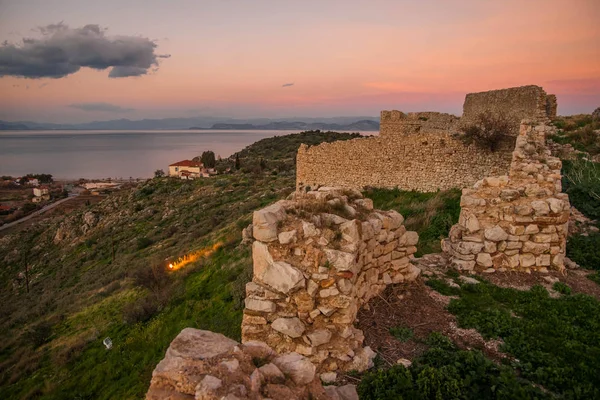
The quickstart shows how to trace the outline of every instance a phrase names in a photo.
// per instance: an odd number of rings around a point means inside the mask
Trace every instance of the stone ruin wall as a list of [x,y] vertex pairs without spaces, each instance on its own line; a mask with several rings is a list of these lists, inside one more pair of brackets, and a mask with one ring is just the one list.
[[[509,143],[496,152],[483,150],[475,144],[466,145],[451,133],[440,131],[407,136],[360,138],[347,141],[341,141],[309,147],[301,144],[297,156],[297,189],[313,188],[332,185],[349,188],[361,189],[367,186],[394,188],[398,187],[404,190],[413,190],[428,192],[472,185],[484,176],[506,174],[508,170],[512,148]],[[382,132],[387,129],[382,125]]]
[[568,195],[561,192],[561,160],[551,155],[546,145],[546,135],[557,129],[544,123],[524,120],[521,125],[508,176],[488,177],[476,183],[473,188],[463,189],[459,222],[451,228],[449,238],[442,242],[442,249],[449,254],[455,267],[461,270],[518,270],[528,272],[532,270],[563,269],[570,211]]
[[150,387],[146,395],[146,400],[257,400],[261,399],[336,400],[359,400],[355,385],[349,384],[341,386],[322,386],[321,381],[331,383],[332,376],[324,375],[320,377],[316,374],[316,368],[307,358],[296,353],[277,354],[263,342],[249,342],[241,344],[218,333],[190,328],[186,328],[172,341],[163,360],[161,360],[153,372]]
[[[358,309],[373,297],[381,293],[389,284],[415,280],[421,271],[409,262],[416,251],[418,233],[405,230],[402,216],[396,212],[373,210],[372,200],[363,198],[360,192],[328,188],[295,195],[293,200],[283,200],[254,213],[253,222],[253,279],[246,287],[247,294],[242,325],[242,342],[262,341],[279,353],[294,352],[306,357],[316,366],[319,372],[342,370],[364,370],[371,366],[375,354],[369,347],[363,348],[364,332],[354,327]],[[331,210],[336,210],[345,217],[333,214]]]
[[466,145],[458,137],[458,131],[463,127],[474,122],[482,112],[489,111],[493,114],[504,114],[512,118],[515,128],[513,135],[517,135],[520,122],[523,118],[546,120],[556,115],[556,97],[545,93],[540,86],[525,86],[516,88],[469,94],[465,98],[462,118],[447,114],[431,112],[410,113],[406,114],[399,111],[381,111],[380,135],[376,137],[361,138],[348,141],[328,143],[310,147],[303,145],[298,149],[296,186],[298,190],[323,186],[336,186],[359,189],[369,186],[395,188],[427,192],[472,186],[477,181],[487,176],[507,175],[515,142],[509,138],[493,153],[474,144]]

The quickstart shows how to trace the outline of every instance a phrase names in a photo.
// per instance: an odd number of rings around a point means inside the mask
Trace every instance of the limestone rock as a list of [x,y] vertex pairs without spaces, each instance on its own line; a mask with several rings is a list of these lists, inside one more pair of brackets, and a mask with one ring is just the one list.
[[290,230],[292,231],[288,231],[279,233],[278,237],[280,244],[288,244],[294,242],[296,239],[296,230]]
[[254,311],[266,312],[270,313],[275,312],[277,306],[273,302],[265,300],[254,299],[250,298],[245,298],[245,305],[247,309]]
[[492,241],[496,242],[506,240],[508,239],[508,235],[499,225],[495,225],[494,227],[486,229],[484,235],[486,239]]
[[255,239],[265,242],[269,242],[277,240],[277,227],[279,222],[285,218],[286,214],[284,207],[278,202],[253,213],[253,235]]
[[536,215],[546,215],[550,212],[550,208],[547,202],[545,201],[540,200],[538,201],[534,201],[530,204],[534,210]]
[[350,270],[354,267],[355,263],[353,254],[344,252],[338,250],[330,249],[323,249],[329,263],[339,271],[345,271]]
[[216,392],[222,385],[222,381],[215,377],[210,375],[206,375],[198,385],[196,389],[195,396],[195,400],[215,400],[219,399]]
[[376,356],[376,354],[368,345],[367,347],[361,348],[356,351],[351,363],[348,369],[351,370],[355,370],[359,372],[362,372],[374,366],[373,360]]
[[318,235],[318,231],[315,226],[314,224],[304,221],[302,221],[303,234],[305,238],[313,237],[314,236]]
[[258,369],[267,382],[274,383],[283,383],[285,380],[285,376],[281,371],[274,363],[269,363],[262,366]]
[[315,330],[311,333],[307,334],[307,336],[309,339],[313,347],[317,347],[323,344],[329,343],[330,340],[332,336],[332,334],[329,330],[325,329],[317,329],[319,330]]
[[277,261],[275,262],[271,262],[263,271],[255,272],[255,278],[259,281],[265,284],[279,292],[287,294],[294,289],[304,286],[305,280],[302,273],[291,265],[283,261]]
[[276,358],[272,361],[284,374],[289,376],[293,380],[296,385],[303,385],[312,382],[315,376],[316,368],[307,358],[297,353],[291,353],[283,355]]
[[301,337],[302,334],[305,330],[305,326],[299,318],[293,317],[295,318],[277,318],[270,326],[275,330],[293,338]]
[[337,387],[337,392],[340,398],[340,400],[359,400],[358,394],[356,389],[356,385],[348,384],[343,386]]

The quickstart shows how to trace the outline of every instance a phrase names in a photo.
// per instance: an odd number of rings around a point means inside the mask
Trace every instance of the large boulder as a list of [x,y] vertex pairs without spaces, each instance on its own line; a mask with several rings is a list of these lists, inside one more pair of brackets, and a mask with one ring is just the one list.
[[277,231],[278,223],[285,218],[286,214],[285,209],[282,204],[278,202],[276,203],[257,211],[253,212],[253,235],[255,239],[265,242],[271,242],[278,239]]

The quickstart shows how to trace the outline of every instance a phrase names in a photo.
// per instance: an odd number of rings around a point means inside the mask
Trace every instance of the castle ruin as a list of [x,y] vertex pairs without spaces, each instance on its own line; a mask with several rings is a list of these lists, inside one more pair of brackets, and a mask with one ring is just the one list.
[[[303,145],[298,149],[296,182],[297,190],[322,186],[334,186],[361,189],[367,186],[394,188],[427,192],[468,187],[486,176],[508,175],[516,136],[522,119],[546,121],[556,115],[556,96],[547,94],[541,87],[532,85],[520,87],[468,94],[465,99],[462,118],[449,114],[433,112],[403,113],[399,111],[382,111],[379,136],[323,144],[310,147]],[[474,123],[483,112],[506,116],[514,127],[512,135],[502,142],[496,151],[487,150],[475,144],[467,144],[459,138],[461,128]]]

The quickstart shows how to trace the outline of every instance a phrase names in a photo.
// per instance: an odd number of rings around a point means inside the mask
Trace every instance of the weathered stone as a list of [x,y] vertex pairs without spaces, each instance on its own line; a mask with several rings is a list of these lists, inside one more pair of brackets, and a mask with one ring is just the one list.
[[293,338],[299,338],[305,330],[305,327],[301,320],[297,318],[277,318],[270,326],[275,330]]
[[271,362],[274,364],[286,375],[290,377],[296,385],[302,385],[310,383],[314,379],[316,368],[310,361],[301,355],[296,353],[289,353],[276,358]]
[[307,335],[310,341],[312,346],[317,347],[323,344],[329,343],[330,340],[332,336],[332,334],[329,330],[325,329],[317,329],[319,330],[315,330]]
[[340,279],[337,283],[337,285],[340,291],[344,294],[349,294],[354,286],[352,284],[348,279]]
[[550,211],[550,207],[549,207],[547,202],[539,200],[540,201],[533,201],[531,204],[532,208],[533,208],[536,215],[547,215]]
[[331,288],[321,290],[319,293],[319,297],[324,298],[330,297],[331,296],[335,296],[339,294],[339,292],[337,288],[335,287],[329,287]]
[[552,213],[559,213],[563,211],[564,207],[564,202],[561,200],[553,198],[550,198],[546,200],[549,205],[550,209]]
[[355,243],[359,241],[360,239],[358,224],[358,220],[353,220],[345,222],[340,225],[340,230],[342,234],[342,238],[348,242]]
[[340,400],[359,400],[358,394],[356,388],[356,386],[351,384],[347,384],[347,385],[337,387],[337,392],[340,398]]
[[499,225],[495,225],[494,227],[486,229],[484,233],[485,238],[488,240],[496,242],[502,241],[507,239],[508,235]]
[[536,264],[536,256],[530,253],[526,253],[528,254],[521,254],[520,257],[520,265],[523,267],[530,267]]
[[321,374],[320,373],[320,378],[323,383],[333,383],[336,381],[337,377],[337,373],[333,372],[326,372]]
[[480,230],[480,226],[479,221],[475,215],[471,214],[469,214],[465,219],[465,226],[468,232],[472,233],[476,232]]
[[335,267],[339,271],[344,271],[351,270],[355,266],[354,255],[349,253],[343,252],[338,250],[328,249],[323,249],[324,252],[330,264]]
[[246,308],[253,311],[266,312],[270,313],[275,312],[276,308],[276,304],[270,301],[254,299],[250,298],[245,298],[245,304]]
[[253,234],[255,239],[265,242],[269,242],[277,240],[277,227],[279,222],[285,218],[286,213],[284,208],[279,202],[264,208],[253,213]]
[[362,372],[374,366],[373,360],[376,356],[376,354],[368,345],[367,347],[361,348],[356,351],[351,363],[350,362],[349,370],[355,370],[359,372]]
[[218,398],[216,393],[218,389],[222,387],[222,381],[215,377],[210,375],[206,375],[201,381],[198,385],[195,392],[195,399],[202,400],[217,400]]
[[288,231],[279,233],[278,238],[280,243],[285,245],[296,241],[296,230],[291,230],[293,231]]
[[532,224],[526,226],[524,233],[525,234],[527,235],[534,234],[538,233],[540,231],[538,225]]
[[304,277],[302,273],[291,265],[282,261],[270,262],[264,270],[257,270],[256,265],[254,273],[257,280],[282,293],[288,293],[292,290],[304,286]]
[[476,263],[484,267],[491,267],[493,264],[490,254],[486,253],[479,253],[476,258]]
[[304,221],[302,221],[302,225],[303,233],[304,237],[307,238],[315,236],[319,234],[319,233],[317,229],[314,224]]
[[267,382],[272,383],[283,383],[285,380],[285,376],[281,371],[274,363],[269,363],[257,368],[261,375]]
[[523,243],[522,252],[525,253],[532,253],[536,255],[537,255],[541,254],[550,249],[550,244],[548,243],[536,243],[531,241],[527,241]]

